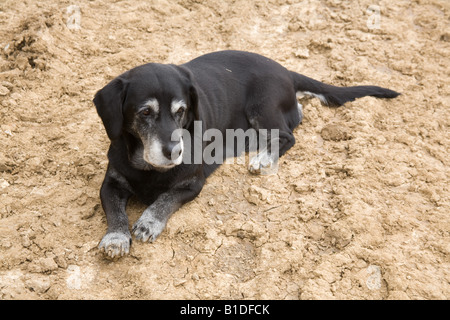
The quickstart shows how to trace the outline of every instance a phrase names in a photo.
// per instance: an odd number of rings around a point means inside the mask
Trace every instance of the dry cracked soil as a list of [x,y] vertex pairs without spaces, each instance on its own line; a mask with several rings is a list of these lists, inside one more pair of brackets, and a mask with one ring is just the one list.
[[[450,298],[450,218],[449,137],[450,112],[450,2],[443,0],[387,1],[295,0],[183,0],[63,1],[1,0],[0,11],[0,299],[432,299]],[[334,85],[374,84],[399,91],[403,95],[391,101],[366,97],[336,109],[323,107],[317,99],[303,101],[305,120],[295,131],[296,145],[281,159],[276,175],[251,175],[241,163],[223,165],[210,178],[199,196],[174,214],[161,236],[152,244],[134,241],[130,255],[115,261],[106,259],[97,247],[106,230],[106,221],[98,196],[107,163],[106,153],[109,142],[92,102],[93,94],[116,76],[132,67],[149,62],[181,64],[202,54],[223,49],[239,49],[263,54],[298,72]],[[127,208],[132,225],[146,207],[133,199]]]

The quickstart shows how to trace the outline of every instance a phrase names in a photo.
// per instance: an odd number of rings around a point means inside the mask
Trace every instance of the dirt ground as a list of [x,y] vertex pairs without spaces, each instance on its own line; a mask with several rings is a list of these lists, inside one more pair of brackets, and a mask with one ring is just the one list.
[[[62,1],[0,0],[0,299],[448,299],[450,295],[450,164],[449,159],[450,125],[450,3],[446,0],[387,1],[295,0],[221,1],[180,0],[124,1],[92,0]],[[223,49],[236,49],[256,52],[277,60],[287,68],[335,85],[377,84],[403,93],[392,101],[363,98],[337,109],[322,107],[316,98],[304,102],[304,123],[295,130],[296,144],[281,160],[277,175],[252,176],[242,164],[224,165],[210,177],[199,197],[176,212],[155,244],[134,241],[130,255],[117,261],[106,260],[96,247],[106,231],[106,221],[99,199],[99,190],[106,168],[109,142],[92,102],[95,92],[117,75],[145,62],[183,63],[201,54]],[[129,204],[130,225],[136,221],[145,207],[134,199]],[[79,5],[80,11],[68,9],[70,5]]]

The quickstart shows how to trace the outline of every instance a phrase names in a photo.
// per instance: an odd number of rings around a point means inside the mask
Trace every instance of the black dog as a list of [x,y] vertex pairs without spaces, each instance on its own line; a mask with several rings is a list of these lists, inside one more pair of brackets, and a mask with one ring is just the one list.
[[[288,70],[274,61],[257,54],[235,51],[223,51],[204,55],[182,65],[146,64],[130,70],[114,79],[95,95],[94,102],[111,142],[108,154],[109,163],[100,194],[102,205],[106,214],[108,230],[99,245],[110,257],[121,256],[129,252],[131,239],[125,205],[131,195],[135,195],[143,202],[149,205],[132,229],[137,240],[153,241],[163,230],[170,216],[185,203],[194,199],[200,192],[207,178],[219,164],[208,164],[204,162],[190,164],[183,161],[187,142],[175,130],[183,128],[193,133],[195,121],[201,121],[203,131],[214,127],[224,133],[226,129],[279,129],[277,156],[263,150],[250,161],[250,171],[257,172],[263,167],[272,165],[282,155],[294,145],[293,129],[302,121],[301,105],[297,103],[296,93],[319,98],[324,105],[339,106],[362,96],[372,96],[380,98],[393,98],[400,95],[394,91],[374,86],[339,87],[328,85]],[[272,139],[269,134],[266,141],[270,145]],[[193,147],[190,154],[195,157]],[[202,142],[202,149],[208,144]],[[195,143],[193,136],[191,143]]]

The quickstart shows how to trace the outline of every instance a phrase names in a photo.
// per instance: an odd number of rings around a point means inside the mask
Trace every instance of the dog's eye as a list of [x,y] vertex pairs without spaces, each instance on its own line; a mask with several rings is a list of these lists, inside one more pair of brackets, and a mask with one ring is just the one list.
[[145,108],[147,109],[143,109],[141,112],[141,114],[145,116],[149,116],[151,113],[151,112],[150,108]]
[[179,116],[183,115],[184,111],[184,107],[183,109],[182,107],[178,109],[175,114]]

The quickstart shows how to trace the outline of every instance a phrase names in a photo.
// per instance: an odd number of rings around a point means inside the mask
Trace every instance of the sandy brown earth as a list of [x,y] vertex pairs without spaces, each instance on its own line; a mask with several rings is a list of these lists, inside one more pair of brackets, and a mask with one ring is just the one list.
[[[0,11],[0,299],[448,299],[450,295],[450,191],[449,146],[450,102],[450,4],[447,0],[385,1],[306,0],[212,1],[187,0],[119,1],[95,0],[61,1],[1,0]],[[363,98],[338,109],[322,107],[316,98],[304,102],[305,121],[295,130],[296,144],[281,160],[277,175],[252,176],[242,164],[224,165],[210,177],[200,196],[177,212],[154,244],[134,242],[130,255],[117,261],[106,260],[96,247],[106,231],[106,220],[97,195],[107,166],[106,152],[109,142],[92,102],[93,94],[114,77],[132,67],[148,62],[183,63],[201,54],[222,49],[237,49],[257,52],[274,59],[290,69],[336,85],[376,84],[399,91],[403,95],[392,101]],[[136,221],[145,207],[133,199],[129,206],[130,225]],[[80,6],[80,14],[66,9],[73,4]],[[372,5],[378,5],[381,10],[378,17]],[[79,22],[82,28],[67,28]]]

